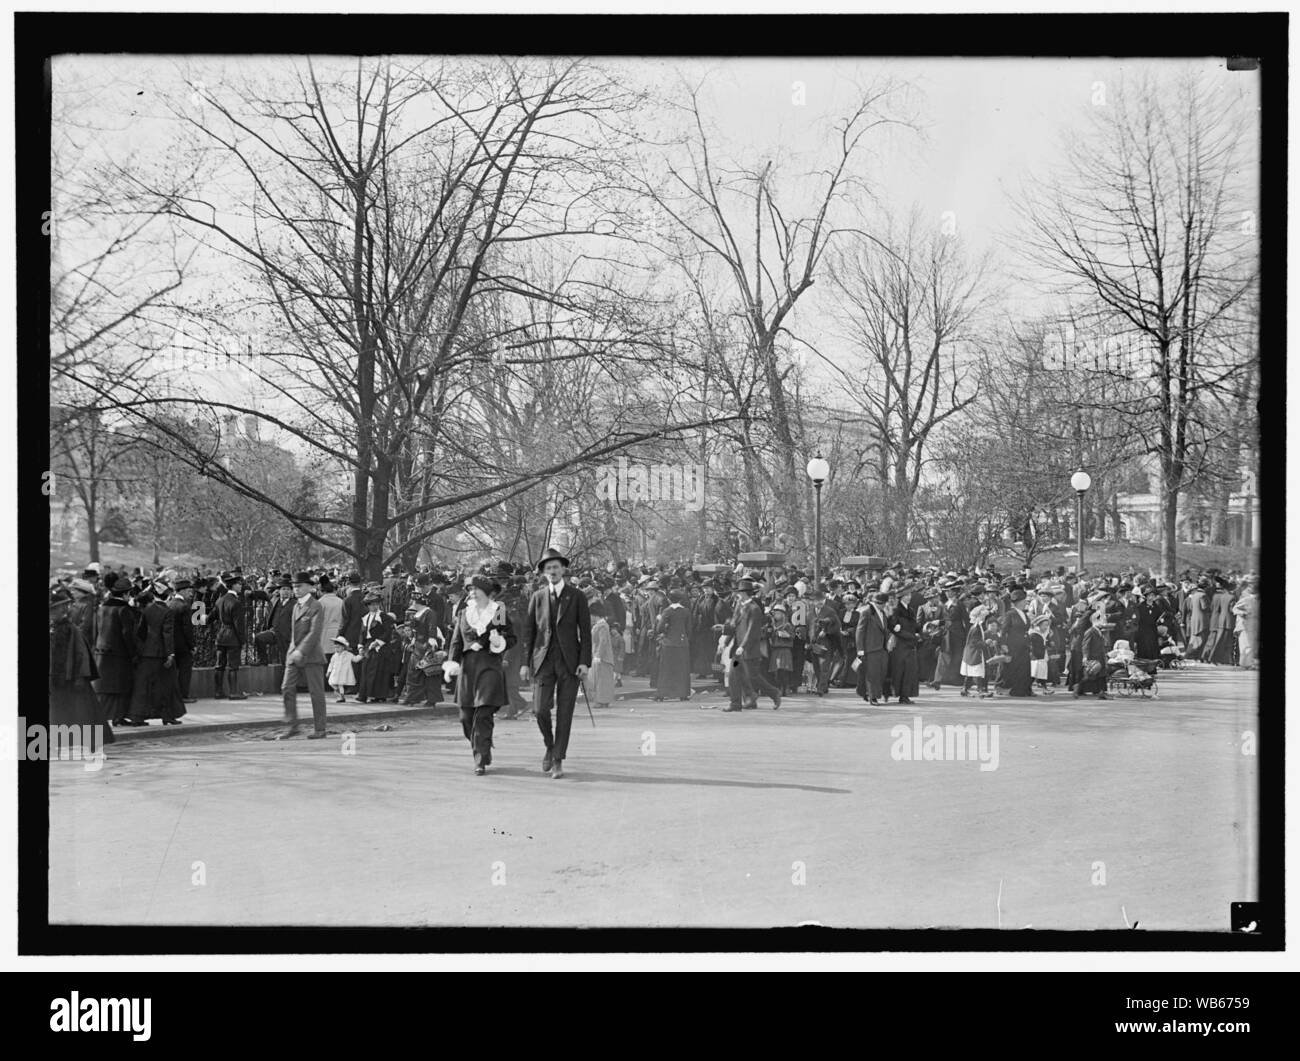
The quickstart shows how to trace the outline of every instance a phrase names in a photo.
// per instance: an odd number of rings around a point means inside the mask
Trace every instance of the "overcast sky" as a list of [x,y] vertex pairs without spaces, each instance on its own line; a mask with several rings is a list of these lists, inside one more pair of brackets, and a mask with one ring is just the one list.
[[[896,132],[871,141],[870,156],[861,159],[861,172],[878,188],[881,200],[901,216],[914,204],[938,226],[949,211],[959,236],[973,252],[993,251],[1006,265],[1015,254],[1015,218],[1010,197],[1030,174],[1045,175],[1060,161],[1063,138],[1086,123],[1089,108],[1113,103],[1124,76],[1185,63],[1245,89],[1251,102],[1258,100],[1258,73],[1227,72],[1222,60],[998,59],[969,58],[903,59],[601,59],[626,71],[632,80],[665,93],[682,86],[701,86],[700,102],[719,152],[747,164],[773,157],[782,201],[798,208],[801,194],[813,202],[819,182],[799,177],[824,167],[835,151],[828,124],[848,109],[861,86],[881,77],[896,77],[913,87],[909,103],[922,133]],[[69,75],[89,74],[91,80],[114,85],[86,102],[99,126],[108,128],[99,146],[115,155],[134,150],[137,158],[162,157],[172,148],[172,125],[164,116],[167,102],[189,95],[181,70],[216,92],[224,76],[244,77],[285,68],[289,60],[272,57],[187,59],[183,55],[57,58],[55,92]],[[820,347],[836,345],[824,323],[830,284],[822,282],[811,291],[792,322],[814,336]],[[1022,305],[1037,293],[1012,284],[1007,296]],[[887,40],[845,44],[886,48]]]

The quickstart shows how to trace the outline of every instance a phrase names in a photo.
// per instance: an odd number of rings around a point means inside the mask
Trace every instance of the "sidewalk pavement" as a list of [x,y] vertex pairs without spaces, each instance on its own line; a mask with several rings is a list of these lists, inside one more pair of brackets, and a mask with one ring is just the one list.
[[[281,693],[250,694],[246,700],[204,699],[188,706],[181,726],[166,726],[154,719],[146,726],[113,728],[116,739],[151,738],[189,733],[251,728],[278,728],[283,725],[283,703]],[[389,717],[457,717],[458,711],[454,703],[445,701],[433,706],[424,704],[404,705],[390,701],[383,703],[361,703],[350,697],[345,704],[338,704],[331,690],[326,697],[328,723],[332,726],[344,723],[377,720]],[[624,687],[616,690],[616,700],[648,700],[653,692],[646,678],[624,677]],[[301,691],[298,695],[299,726],[311,726],[311,699]],[[692,702],[717,696],[714,687],[697,683]],[[579,691],[577,709],[583,712],[583,697]],[[525,699],[531,703],[531,694],[525,691]]]
[[[277,728],[283,725],[282,697],[277,693],[252,694],[244,701],[204,699],[190,706],[180,726],[165,726],[156,720],[143,727],[118,727],[113,730],[117,739],[154,738],[198,731],[211,732],[249,728]],[[351,697],[346,704],[336,704],[332,690],[327,696],[327,717],[330,725],[404,717],[457,717],[457,708],[452,702],[443,702],[435,706],[420,704],[407,706],[396,703],[360,703]],[[1179,691],[1188,692],[1195,687],[1200,696],[1213,700],[1222,695],[1216,681],[1205,682],[1206,675],[1241,673],[1237,668],[1213,666],[1190,661],[1181,670],[1161,671],[1158,679],[1173,689],[1179,686],[1176,675],[1197,671],[1197,678]],[[624,676],[622,686],[615,691],[616,703],[649,702],[655,691],[645,677]],[[699,707],[722,707],[726,696],[716,683],[693,679],[693,694],[688,704]],[[300,691],[298,698],[299,725],[311,725],[310,699]],[[583,694],[579,692],[576,711],[585,716]],[[957,696],[956,687],[946,687],[944,699]],[[806,690],[791,696],[792,701],[810,697]],[[531,689],[525,686],[524,697],[531,704]],[[929,699],[933,694],[923,687],[922,698]],[[1069,699],[1069,691],[1062,691],[1057,698]]]

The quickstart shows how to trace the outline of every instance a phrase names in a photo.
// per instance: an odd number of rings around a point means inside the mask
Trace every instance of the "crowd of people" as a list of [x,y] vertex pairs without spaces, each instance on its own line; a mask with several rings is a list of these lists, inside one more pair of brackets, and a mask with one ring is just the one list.
[[[688,700],[702,692],[700,708],[710,708],[709,691],[725,696],[724,711],[741,711],[804,689],[823,697],[833,688],[852,689],[869,704],[911,703],[923,688],[958,687],[962,696],[1030,696],[1061,691],[1105,697],[1109,677],[1135,660],[1166,668],[1190,659],[1218,665],[1257,666],[1259,630],[1257,579],[1252,575],[1184,571],[1175,583],[1140,573],[1077,574],[1063,570],[1002,575],[991,569],[942,570],[894,565],[871,573],[836,567],[820,586],[799,566],[749,569],[739,564],[637,566],[617,562],[571,569],[567,558],[551,549],[537,566],[500,562],[469,571],[430,564],[409,572],[396,562],[375,581],[336,567],[296,572],[112,571],[93,563],[79,577],[63,576],[51,585],[51,721],[101,727],[107,744],[114,726],[177,725],[192,702],[195,657],[211,658],[214,697],[236,700],[247,697],[240,675],[249,665],[283,663],[287,736],[296,732],[295,690],[305,683],[313,701],[313,736],[324,735],[326,684],[338,702],[458,703],[478,769],[490,763],[492,716],[520,717],[530,708],[520,689],[551,657],[535,655],[574,591],[582,601],[566,615],[576,627],[548,694],[560,705],[559,729],[550,732],[549,702],[546,713],[547,772],[564,758],[575,677],[593,705],[608,708],[627,675],[647,677],[655,700]],[[542,606],[549,584],[555,610]]]

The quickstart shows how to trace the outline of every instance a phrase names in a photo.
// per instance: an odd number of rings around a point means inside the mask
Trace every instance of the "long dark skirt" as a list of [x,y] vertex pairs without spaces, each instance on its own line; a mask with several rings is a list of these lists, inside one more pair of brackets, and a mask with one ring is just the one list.
[[656,695],[665,698],[682,698],[691,696],[691,665],[690,650],[688,646],[666,646],[661,647],[657,676]]
[[457,678],[456,697],[463,734],[470,743],[475,766],[490,765],[495,712],[509,700],[505,676],[503,656],[484,650],[465,652],[461,658],[461,672]]
[[916,649],[911,647],[905,648],[900,645],[890,653],[889,672],[890,685],[894,696],[912,698],[919,694],[919,677]]
[[1103,661],[1100,674],[1095,679],[1086,679],[1082,678],[1083,670],[1083,664],[1080,665],[1080,679],[1075,687],[1077,692],[1081,694],[1092,693],[1105,694],[1108,682],[1108,675],[1106,665]]
[[88,733],[92,751],[101,743],[112,743],[115,738],[109,725],[104,705],[93,690],[88,679],[82,678],[71,681],[65,681],[51,677],[49,685],[49,721],[51,726],[68,726],[77,727],[75,735],[79,738],[82,733]]
[[356,694],[359,699],[378,700],[388,699],[391,694],[393,667],[391,655],[383,650],[369,652],[361,662],[357,685]]
[[128,714],[133,721],[152,719],[174,719],[183,716],[187,711],[181,699],[175,666],[168,668],[164,666],[164,660],[159,658],[142,658],[136,670],[132,696]]
[[1030,674],[1030,654],[1027,646],[1015,651],[1010,658],[1003,666],[1001,677],[1001,682],[1007,686],[1010,696],[1027,696],[1032,694],[1032,680]]
[[456,702],[461,709],[487,707],[496,709],[507,704],[509,699],[505,678],[503,656],[484,650],[465,652],[461,658],[461,672],[457,679]]
[[927,684],[935,680],[939,656],[937,646],[932,643],[927,643],[919,646],[916,651],[918,679],[920,683]]
[[462,707],[458,710],[464,736],[470,742],[473,760],[476,766],[486,766],[491,764],[491,751],[493,744],[494,718],[497,708],[489,706],[475,707]]

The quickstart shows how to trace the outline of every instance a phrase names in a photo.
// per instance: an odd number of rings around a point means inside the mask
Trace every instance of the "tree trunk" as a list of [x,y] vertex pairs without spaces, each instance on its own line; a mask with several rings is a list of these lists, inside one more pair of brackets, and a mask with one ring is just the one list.
[[82,498],[87,520],[87,530],[89,562],[100,562],[100,546],[99,530],[97,524],[98,509],[96,487],[92,481]]
[[1166,580],[1172,580],[1176,570],[1177,560],[1177,552],[1178,494],[1176,490],[1170,490],[1166,484],[1161,497],[1163,527],[1160,554],[1162,574]]

